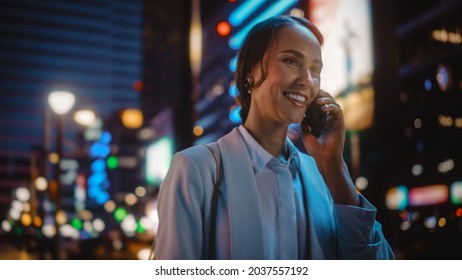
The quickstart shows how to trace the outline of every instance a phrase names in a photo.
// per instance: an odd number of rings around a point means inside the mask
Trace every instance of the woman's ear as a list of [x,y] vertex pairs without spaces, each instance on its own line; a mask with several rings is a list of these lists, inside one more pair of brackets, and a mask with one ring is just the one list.
[[267,67],[264,61],[260,61],[252,67],[251,72],[247,75],[251,75],[252,79],[253,77],[254,85],[258,87],[263,81],[265,78],[266,74],[265,74]]

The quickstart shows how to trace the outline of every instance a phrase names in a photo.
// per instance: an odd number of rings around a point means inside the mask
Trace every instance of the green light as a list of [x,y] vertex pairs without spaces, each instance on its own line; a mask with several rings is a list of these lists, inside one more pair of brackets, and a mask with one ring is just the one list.
[[127,211],[123,208],[117,208],[114,212],[114,219],[115,217],[116,221],[121,222],[124,220],[127,215]]
[[106,161],[107,165],[109,169],[113,169],[117,168],[118,164],[118,160],[117,157],[111,155],[111,156],[108,157]]
[[397,189],[400,193],[400,197],[401,199],[398,206],[398,209],[401,210],[405,209],[408,204],[408,196],[409,196],[407,187],[405,186],[398,186]]
[[24,234],[23,233],[23,230],[22,229],[18,227],[19,228],[15,228],[15,230],[14,228],[15,234],[20,235]]
[[451,202],[456,205],[461,204],[462,202],[462,181],[456,181],[451,185],[450,190],[450,194]]
[[156,185],[161,183],[166,175],[168,171],[173,155],[173,140],[168,137],[164,137],[152,144],[147,148],[146,157],[145,180],[151,185]]
[[142,226],[140,221],[137,221],[136,224],[137,224],[136,231],[138,233],[144,233],[145,231],[144,227]]
[[81,230],[83,226],[83,224],[81,220],[77,218],[73,218],[71,222],[71,225],[75,228],[79,230]]

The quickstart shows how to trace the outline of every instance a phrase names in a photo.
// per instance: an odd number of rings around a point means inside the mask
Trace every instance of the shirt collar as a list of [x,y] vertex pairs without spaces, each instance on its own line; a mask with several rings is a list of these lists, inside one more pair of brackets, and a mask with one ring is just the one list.
[[[242,136],[250,157],[252,165],[256,174],[263,170],[270,161],[274,160],[279,162],[279,160],[275,158],[260,145],[247,130],[242,124],[238,128]],[[286,138],[286,146],[288,150],[289,157],[286,165],[294,174],[294,172],[299,164],[298,151],[294,144],[289,140],[291,139]]]
[[289,159],[290,163],[289,168],[291,172],[293,177],[297,176],[296,175],[296,173],[299,168],[300,164],[299,151],[298,149],[292,142],[288,137],[286,141],[289,153]]
[[242,136],[249,154],[254,170],[257,173],[261,171],[273,157],[273,156],[264,149],[253,137],[242,124],[238,128]]

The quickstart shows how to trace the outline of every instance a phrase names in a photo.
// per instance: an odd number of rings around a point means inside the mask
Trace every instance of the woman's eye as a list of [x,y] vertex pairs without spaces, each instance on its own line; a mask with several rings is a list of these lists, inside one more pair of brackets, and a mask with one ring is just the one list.
[[321,70],[320,68],[314,67],[316,68],[311,68],[311,73],[314,74],[320,74]]
[[284,60],[285,62],[286,63],[293,66],[298,66],[298,62],[294,59],[289,58]]

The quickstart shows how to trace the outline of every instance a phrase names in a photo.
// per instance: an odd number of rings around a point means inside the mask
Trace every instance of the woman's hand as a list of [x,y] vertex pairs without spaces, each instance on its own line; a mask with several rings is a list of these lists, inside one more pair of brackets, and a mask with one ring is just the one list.
[[324,112],[328,112],[328,115],[323,127],[321,129],[319,136],[317,137],[307,131],[303,132],[303,140],[305,147],[310,155],[315,159],[319,167],[324,164],[341,161],[343,160],[343,153],[346,129],[343,114],[341,108],[330,94],[322,90],[320,90],[318,97],[311,102],[316,102]]
[[322,106],[322,110],[329,113],[327,118],[320,132],[319,136],[315,136],[308,131],[304,131],[302,136],[305,148],[310,155],[314,158],[322,176],[327,185],[330,192],[335,203],[358,206],[360,205],[360,200],[355,187],[343,158],[343,153],[346,128],[344,119],[341,107],[337,104],[332,96],[327,92],[320,90],[318,98],[312,101]]

